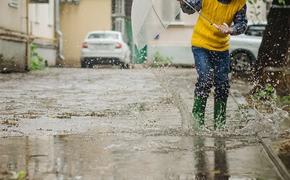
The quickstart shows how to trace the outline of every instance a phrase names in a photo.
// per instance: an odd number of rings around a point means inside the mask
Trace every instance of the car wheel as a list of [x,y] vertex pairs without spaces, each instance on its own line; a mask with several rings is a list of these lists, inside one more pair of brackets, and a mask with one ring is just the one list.
[[93,68],[93,65],[91,61],[81,61],[81,68]]
[[250,52],[245,50],[241,50],[239,51],[233,52],[231,55],[231,69],[234,76],[235,77],[243,77],[250,78],[253,72],[255,60],[255,56]]
[[121,63],[120,66],[121,69],[129,69],[130,65],[126,63]]
[[87,68],[87,64],[85,62],[81,61],[81,68]]

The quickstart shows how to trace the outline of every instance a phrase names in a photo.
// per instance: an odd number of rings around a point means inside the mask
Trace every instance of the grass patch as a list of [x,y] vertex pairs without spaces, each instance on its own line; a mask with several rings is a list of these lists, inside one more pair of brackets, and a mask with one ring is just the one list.
[[282,109],[287,111],[290,112],[290,95],[286,96],[283,96],[278,98],[278,103],[281,108],[282,106]]
[[42,70],[44,69],[46,65],[45,61],[37,52],[37,46],[35,44],[31,44],[31,49],[30,64],[30,70]]
[[160,52],[156,52],[153,56],[153,62],[151,66],[154,67],[167,67],[171,65],[172,63],[172,57],[163,56]]
[[247,97],[247,101],[248,101],[250,106],[260,111],[260,112],[269,113],[273,112],[274,110],[277,106],[277,97],[275,88],[270,84],[266,84],[265,86],[257,88],[255,92],[251,95]]

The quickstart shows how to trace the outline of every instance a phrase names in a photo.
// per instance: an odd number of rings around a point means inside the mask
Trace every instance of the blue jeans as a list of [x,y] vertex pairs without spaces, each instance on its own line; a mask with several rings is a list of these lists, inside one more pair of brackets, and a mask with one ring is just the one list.
[[212,86],[215,86],[215,99],[226,100],[228,96],[230,87],[228,74],[230,73],[230,56],[228,51],[222,51],[224,52],[217,51],[213,51],[202,48],[192,47],[193,54],[195,59],[195,64],[198,75],[195,91],[195,96],[206,98],[208,97],[211,90]]

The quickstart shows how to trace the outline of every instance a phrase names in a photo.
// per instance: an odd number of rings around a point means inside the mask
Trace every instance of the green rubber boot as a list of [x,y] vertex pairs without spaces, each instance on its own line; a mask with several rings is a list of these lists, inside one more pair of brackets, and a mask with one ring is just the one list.
[[200,127],[204,126],[205,109],[206,107],[207,98],[204,98],[196,96],[194,99],[194,102],[192,111],[192,115],[195,121],[196,127],[198,128],[202,128]]
[[214,129],[223,129],[225,128],[226,120],[226,112],[227,100],[225,100],[215,99],[214,106]]

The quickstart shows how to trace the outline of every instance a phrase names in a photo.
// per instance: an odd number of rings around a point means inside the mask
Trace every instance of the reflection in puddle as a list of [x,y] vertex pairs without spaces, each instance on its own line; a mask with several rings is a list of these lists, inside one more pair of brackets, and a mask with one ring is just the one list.
[[194,159],[196,160],[196,171],[197,171],[196,175],[196,179],[200,180],[205,179],[207,179],[209,177],[208,166],[207,168],[206,157],[207,157],[204,147],[205,149],[204,141],[206,140],[202,137],[199,137],[199,136],[194,140],[195,150],[195,155]]
[[230,176],[229,177],[227,158],[226,149],[226,145],[225,140],[224,140],[220,138],[215,138],[215,148],[216,148],[214,152],[215,161],[214,178],[216,180],[228,180]]
[[[199,136],[195,138],[195,146],[196,152],[195,150],[196,169],[197,173],[196,174],[196,180],[214,179],[215,180],[227,180],[230,178],[227,160],[226,149],[226,144],[225,140],[219,137],[215,138],[214,139],[214,169],[210,172],[206,159],[208,157],[205,150],[205,138]],[[210,173],[211,172],[212,172],[213,176],[213,179],[210,175]]]
[[238,179],[279,179],[273,167],[266,157],[262,152],[262,148],[257,145],[245,146],[237,146],[244,143],[240,140],[232,140],[220,138],[212,138],[185,136],[144,136],[136,134],[105,134],[107,135],[85,136],[73,135],[63,136],[23,137],[3,138],[0,142],[0,179],[5,179],[22,171],[26,172],[29,179],[140,179],[213,179],[217,180]]

